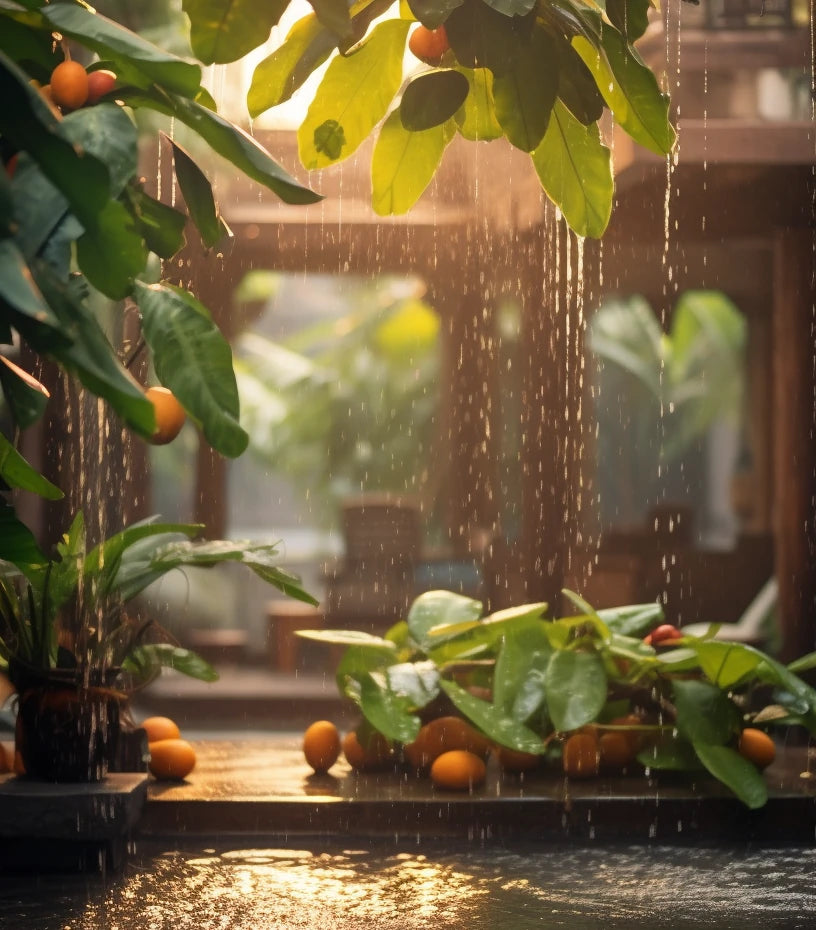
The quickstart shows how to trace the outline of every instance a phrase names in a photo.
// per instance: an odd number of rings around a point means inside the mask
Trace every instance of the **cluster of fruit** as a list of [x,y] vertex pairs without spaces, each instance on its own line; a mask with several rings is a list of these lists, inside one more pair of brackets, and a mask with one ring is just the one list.
[[41,93],[60,113],[73,111],[97,103],[114,89],[117,78],[114,72],[106,69],[88,71],[78,62],[67,57],[52,70],[49,83],[39,88]]
[[192,745],[181,737],[180,729],[174,721],[169,718],[161,716],[156,716],[145,719],[138,726],[146,731],[150,756],[148,767],[150,772],[157,780],[182,780],[192,771],[196,763],[196,754]]
[[[363,772],[390,769],[407,770],[419,775],[428,774],[435,787],[452,790],[470,790],[485,782],[487,758],[493,753],[502,772],[515,775],[530,772],[540,767],[547,754],[547,747],[543,741],[541,754],[519,752],[493,743],[466,721],[458,716],[443,716],[432,720],[422,726],[415,741],[402,745],[392,744],[376,731],[349,731],[342,739],[335,725],[329,721],[316,721],[304,733],[303,748],[305,759],[316,773],[325,773],[338,761],[341,751],[352,770]],[[600,774],[622,772],[635,763],[639,752],[647,745],[650,728],[636,713],[610,720],[607,724],[592,724],[566,736],[561,743],[561,764],[564,775],[573,778],[590,778]],[[775,759],[775,747],[772,739],[763,731],[745,727],[737,744],[739,753],[762,770]]]

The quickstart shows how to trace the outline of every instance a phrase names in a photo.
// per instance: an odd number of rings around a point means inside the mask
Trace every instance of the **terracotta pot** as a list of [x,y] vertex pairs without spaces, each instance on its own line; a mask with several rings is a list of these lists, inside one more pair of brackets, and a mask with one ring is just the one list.
[[19,696],[16,732],[16,746],[28,777],[53,782],[98,782],[104,777],[115,755],[120,725],[120,694],[102,684],[84,683],[74,671],[56,670],[38,681],[31,680]]

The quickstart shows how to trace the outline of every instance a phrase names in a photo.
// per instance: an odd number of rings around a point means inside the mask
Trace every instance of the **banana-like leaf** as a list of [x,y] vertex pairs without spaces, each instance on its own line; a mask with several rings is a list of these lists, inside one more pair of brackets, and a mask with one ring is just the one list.
[[266,0],[262,3],[252,0],[183,0],[182,8],[189,18],[191,27],[190,36],[193,51],[196,57],[205,64],[223,64],[236,61],[266,41],[288,5],[290,0]]
[[31,492],[49,500],[61,499],[64,495],[62,491],[37,472],[14,447],[2,433],[0,433],[0,478],[10,487]]

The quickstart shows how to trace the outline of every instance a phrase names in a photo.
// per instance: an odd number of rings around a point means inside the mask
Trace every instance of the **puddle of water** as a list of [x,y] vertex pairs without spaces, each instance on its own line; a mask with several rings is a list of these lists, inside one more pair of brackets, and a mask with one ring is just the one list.
[[546,847],[400,844],[329,845],[292,839],[290,843],[265,846],[191,845],[169,849],[153,841],[140,841],[122,873],[110,877],[0,877],[0,927],[46,930],[309,930],[437,930],[525,930],[529,928],[649,928],[655,930],[692,928],[805,930],[816,926],[816,899],[812,885],[816,867],[816,849],[808,847],[751,848],[733,847],[716,849],[663,846]]

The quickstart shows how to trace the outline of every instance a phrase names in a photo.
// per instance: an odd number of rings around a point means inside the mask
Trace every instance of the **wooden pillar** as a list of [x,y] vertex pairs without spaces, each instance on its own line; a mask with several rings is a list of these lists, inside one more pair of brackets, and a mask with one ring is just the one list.
[[788,660],[816,649],[816,371],[816,307],[814,295],[816,263],[812,230],[780,230],[775,237],[775,286],[773,327],[774,357],[773,435],[775,488],[774,524],[776,571],[779,587],[779,620],[783,642],[783,659]]

